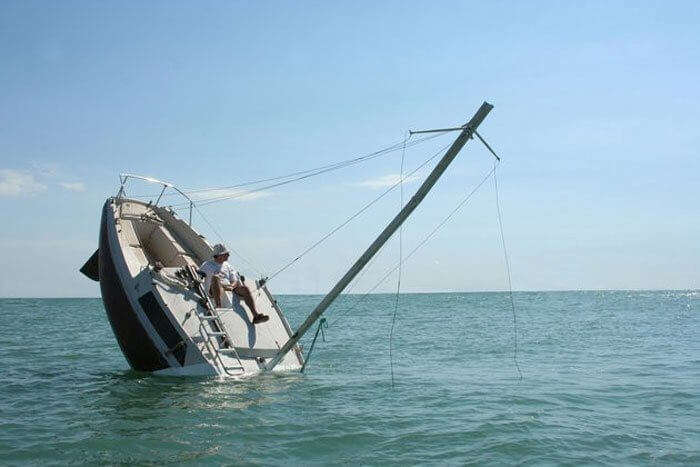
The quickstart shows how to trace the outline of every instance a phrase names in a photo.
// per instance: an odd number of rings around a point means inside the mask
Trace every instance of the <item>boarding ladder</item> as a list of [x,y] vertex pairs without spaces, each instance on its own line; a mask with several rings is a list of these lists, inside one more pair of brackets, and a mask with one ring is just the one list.
[[[190,264],[187,269],[195,285],[198,292],[203,299],[200,303],[205,308],[205,313],[200,313],[198,309],[194,310],[200,322],[199,331],[204,340],[204,343],[215,362],[228,376],[240,376],[246,372],[239,355],[233,344],[232,338],[219,314],[219,309],[215,307],[208,295],[204,290],[203,283],[195,267]],[[235,358],[239,366],[230,366],[226,364],[221,355]]]

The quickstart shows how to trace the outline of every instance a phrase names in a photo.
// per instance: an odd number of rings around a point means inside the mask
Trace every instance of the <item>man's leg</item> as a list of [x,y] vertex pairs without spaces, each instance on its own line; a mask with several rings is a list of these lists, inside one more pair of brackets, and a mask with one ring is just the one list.
[[219,278],[213,275],[209,292],[217,308],[221,308],[221,286]]
[[[214,275],[211,282],[209,293],[214,303],[217,308],[221,308],[221,302],[222,286],[220,281],[218,277]],[[226,346],[228,341],[228,337],[220,337],[220,346]],[[222,331],[222,329],[219,329],[218,325],[212,324],[215,331]]]
[[[240,284],[233,290],[238,296],[242,297],[245,303],[251,311],[254,318],[254,322],[262,322],[266,321],[270,318],[258,312],[257,310],[251,293],[247,286]],[[258,318],[259,315],[262,318]]]

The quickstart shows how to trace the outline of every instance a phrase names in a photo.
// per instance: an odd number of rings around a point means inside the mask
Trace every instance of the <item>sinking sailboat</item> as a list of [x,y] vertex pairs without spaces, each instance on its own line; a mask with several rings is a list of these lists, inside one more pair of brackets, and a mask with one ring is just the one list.
[[[241,376],[258,372],[262,361],[273,357],[292,334],[288,323],[264,284],[246,278],[245,283],[253,293],[257,310],[271,317],[266,323],[253,325],[251,312],[243,301],[229,292],[223,300],[222,307],[217,307],[204,291],[202,278],[197,267],[212,257],[212,246],[186,222],[180,219],[169,209],[119,195],[106,201],[103,207],[97,255],[83,267],[91,278],[98,280],[107,315],[118,342],[131,367],[136,370],[175,375],[210,375]],[[285,357],[282,367],[290,370],[299,369],[304,361],[298,347]],[[131,178],[147,178],[128,174],[121,177],[124,183]],[[151,179],[155,183],[166,183]]]
[[[122,173],[120,190],[117,195],[106,200],[102,212],[98,249],[80,270],[87,276],[99,282],[105,310],[119,345],[132,369],[166,375],[245,377],[264,371],[291,371],[303,369],[304,361],[299,341],[419,204],[469,139],[493,107],[485,101],[468,123],[460,127],[438,131],[459,130],[460,134],[411,199],[297,329],[293,332],[282,311],[268,290],[264,279],[245,279],[245,284],[252,293],[257,311],[271,317],[267,322],[254,325],[252,312],[238,295],[229,293],[218,308],[204,289],[204,281],[198,266],[212,257],[213,250],[209,242],[192,227],[193,201],[174,185],[153,178]],[[131,178],[163,186],[155,204],[126,197],[124,187]],[[167,188],[173,190],[185,198],[189,206],[189,221],[179,218],[173,210],[158,204]]]

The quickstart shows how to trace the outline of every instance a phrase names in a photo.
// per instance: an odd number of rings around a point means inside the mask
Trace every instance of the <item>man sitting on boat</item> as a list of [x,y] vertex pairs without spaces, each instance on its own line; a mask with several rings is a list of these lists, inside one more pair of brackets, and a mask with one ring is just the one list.
[[241,279],[240,274],[226,261],[229,257],[229,250],[222,244],[216,244],[213,248],[213,259],[205,261],[199,269],[206,274],[204,288],[211,296],[217,307],[221,307],[221,302],[222,290],[227,291],[231,291],[242,297],[244,301],[253,314],[253,323],[257,324],[265,322],[269,320],[269,316],[259,313],[256,308],[251,292]]

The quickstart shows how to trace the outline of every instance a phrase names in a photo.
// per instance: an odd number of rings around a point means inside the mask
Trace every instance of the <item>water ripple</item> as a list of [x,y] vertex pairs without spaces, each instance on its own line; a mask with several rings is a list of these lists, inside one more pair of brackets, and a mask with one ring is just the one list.
[[[332,464],[537,464],[627,464],[700,465],[699,326],[696,292],[585,292],[516,294],[520,326],[520,363],[525,376],[520,382],[512,362],[512,337],[507,294],[445,294],[405,296],[395,335],[396,387],[392,389],[388,371],[388,329],[393,296],[374,296],[328,332],[329,342],[319,344],[307,374],[267,375],[239,382],[204,379],[159,378],[129,370],[115,342],[99,300],[0,300],[0,354],[5,382],[0,388],[0,458],[8,464],[164,464]],[[320,298],[294,296],[279,300],[296,323]],[[438,313],[445,318],[439,323],[432,318]]]

